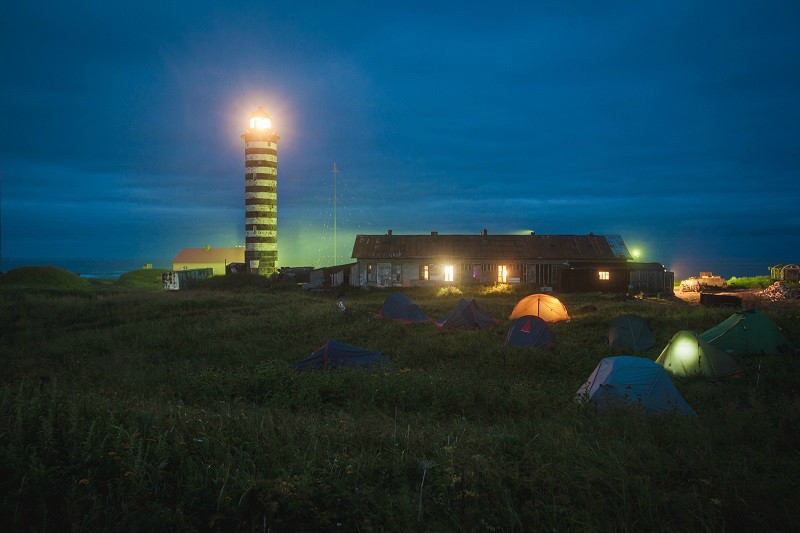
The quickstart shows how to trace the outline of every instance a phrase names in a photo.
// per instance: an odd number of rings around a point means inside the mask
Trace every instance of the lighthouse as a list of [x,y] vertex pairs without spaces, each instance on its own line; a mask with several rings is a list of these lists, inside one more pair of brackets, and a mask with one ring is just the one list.
[[268,276],[276,272],[277,262],[277,143],[279,136],[273,128],[270,116],[260,105],[250,118],[249,127],[241,137],[245,142],[245,260],[249,269],[259,274]]

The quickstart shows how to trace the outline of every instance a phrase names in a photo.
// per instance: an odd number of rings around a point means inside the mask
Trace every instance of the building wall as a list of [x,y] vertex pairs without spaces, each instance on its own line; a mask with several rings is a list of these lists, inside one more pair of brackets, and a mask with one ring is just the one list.
[[787,265],[782,269],[781,274],[781,280],[788,281],[800,281],[800,268],[798,268],[798,265]]
[[173,263],[173,270],[184,270],[206,268],[213,268],[213,275],[225,275],[225,268],[226,266],[224,262],[218,263]]
[[[506,283],[530,283],[541,286],[559,287],[564,266],[563,262],[546,262],[536,263],[520,261],[474,260],[475,261],[407,260],[401,261],[358,259],[356,271],[351,279],[351,283],[358,286],[405,286],[486,283],[495,283],[501,280],[499,266],[506,266]],[[446,266],[453,266],[453,281],[446,281]],[[424,279],[424,266],[428,266],[428,280]]]
[[630,282],[631,288],[634,292],[653,293],[665,293],[670,294],[674,292],[674,273],[667,271],[650,269],[642,270],[630,270]]
[[[630,279],[630,273],[627,269],[621,268],[614,268],[611,266],[597,266],[599,267],[567,269],[562,272],[562,282],[559,289],[565,292],[627,292],[629,287]],[[601,278],[601,272],[607,274],[607,279]]]

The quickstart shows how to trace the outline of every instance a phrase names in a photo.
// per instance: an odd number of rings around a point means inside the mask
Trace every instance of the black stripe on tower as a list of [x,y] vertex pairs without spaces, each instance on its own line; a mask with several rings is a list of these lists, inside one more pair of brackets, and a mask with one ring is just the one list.
[[277,238],[275,237],[248,236],[245,242],[252,243],[277,243]]
[[259,160],[249,160],[245,161],[245,168],[256,167],[262,167],[277,168],[277,162],[273,161]]
[[[267,218],[275,218],[277,206],[273,199],[272,204],[266,206],[262,205],[245,205],[245,217],[248,218],[258,217]],[[274,207],[275,209],[270,210],[266,207]]]
[[276,174],[259,173],[253,172],[246,172],[245,177],[246,180],[260,179],[263,180],[276,180]]
[[245,198],[245,206],[256,205],[276,205],[276,199],[272,198],[273,199],[267,198]]
[[256,231],[260,230],[267,231],[277,231],[277,224],[246,224],[245,231]]
[[249,147],[245,147],[245,155],[256,155],[260,154],[277,156],[277,150],[273,148]]

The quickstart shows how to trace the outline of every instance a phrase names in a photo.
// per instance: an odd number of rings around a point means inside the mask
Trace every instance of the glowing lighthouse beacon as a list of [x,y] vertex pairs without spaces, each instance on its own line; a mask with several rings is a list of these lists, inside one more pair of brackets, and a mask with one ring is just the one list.
[[261,106],[250,116],[249,127],[242,136],[245,142],[245,261],[252,272],[268,276],[276,271],[277,259],[277,143],[279,136],[273,128],[271,119],[266,111]]

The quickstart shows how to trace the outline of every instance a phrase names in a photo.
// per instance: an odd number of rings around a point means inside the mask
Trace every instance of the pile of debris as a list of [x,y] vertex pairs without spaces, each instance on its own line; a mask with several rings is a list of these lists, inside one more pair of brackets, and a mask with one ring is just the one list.
[[756,293],[757,296],[771,301],[775,301],[800,298],[800,290],[794,290],[787,288],[781,281],[777,281],[765,289]]

